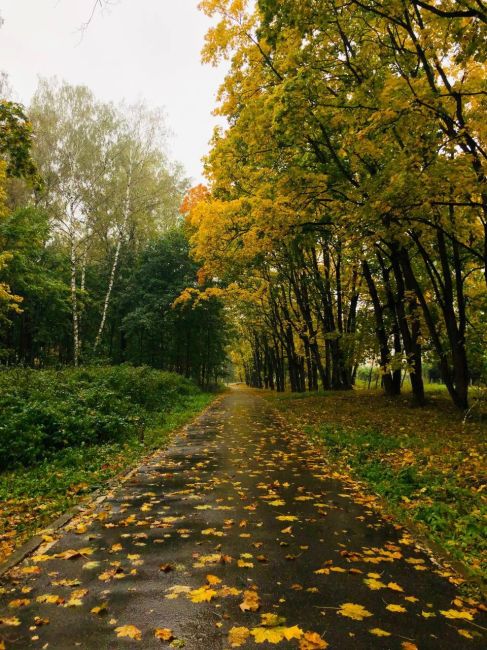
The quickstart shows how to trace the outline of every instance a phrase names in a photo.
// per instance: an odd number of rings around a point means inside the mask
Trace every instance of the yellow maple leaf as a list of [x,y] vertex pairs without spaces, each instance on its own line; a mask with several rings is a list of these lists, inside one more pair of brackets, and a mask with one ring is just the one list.
[[295,626],[282,628],[284,638],[289,641],[289,640],[296,639],[301,639],[303,632],[296,624]]
[[260,598],[258,594],[255,590],[244,590],[243,601],[239,606],[242,611],[247,611],[256,612],[260,607]]
[[250,630],[245,627],[232,627],[229,632],[228,637],[228,641],[231,647],[239,647],[244,644],[250,635]]
[[10,601],[8,605],[11,608],[18,608],[26,606],[30,604],[30,599],[17,599]]
[[468,639],[473,639],[474,637],[469,630],[463,629],[457,629],[458,634]]
[[404,641],[401,645],[402,650],[418,650],[418,649],[417,645],[413,643],[408,641]]
[[108,604],[109,603],[105,602],[97,606],[93,607],[90,611],[92,613],[96,615],[102,615],[108,612]]
[[401,586],[394,582],[389,582],[387,585],[388,588],[395,591],[403,592],[403,590]]
[[252,628],[251,633],[256,643],[262,643],[267,642],[275,644],[280,643],[284,638],[283,632],[281,627],[274,627],[270,628],[266,627],[257,627],[253,629]]
[[126,625],[115,628],[115,631],[118,637],[123,638],[121,637],[129,638],[135,640],[141,640],[142,636],[141,630],[135,626],[131,625]]
[[386,606],[387,610],[392,612],[399,613],[404,613],[407,611],[406,608],[400,605],[394,604],[390,604]]
[[278,516],[275,518],[279,521],[283,521],[287,522],[296,521],[298,520],[298,517],[290,515],[280,515],[282,516]]
[[285,618],[275,613],[261,613],[261,625],[268,627],[274,627],[282,625],[286,622]]
[[195,603],[205,602],[209,602],[217,595],[217,591],[210,589],[207,585],[200,588],[189,592],[188,596],[191,601]]
[[269,502],[269,505],[274,506],[282,506],[286,505],[285,501],[280,499],[276,499],[276,500]]
[[19,626],[21,625],[21,621],[16,617],[0,617],[0,625],[11,626]]
[[324,650],[328,648],[328,644],[318,633],[314,632],[306,632],[300,641],[299,650]]
[[210,574],[209,573],[206,577],[206,579],[209,585],[216,585],[221,583],[222,582],[221,579],[214,575]]
[[449,619],[473,620],[473,617],[471,613],[467,611],[461,610],[450,609],[448,610],[440,610],[440,613],[445,617]]
[[168,628],[156,628],[154,634],[155,638],[156,638],[162,641],[166,641],[168,642],[173,640],[174,636],[172,630]]
[[388,632],[379,628],[372,628],[374,629],[370,629],[369,632],[374,635],[380,637],[386,637],[391,636],[391,633]]
[[360,621],[367,617],[373,616],[372,614],[361,605],[352,603],[343,603],[338,610],[338,614],[356,620]]
[[380,581],[374,578],[366,578],[365,580],[364,578],[364,583],[369,589],[374,590],[379,590],[383,588],[386,588],[386,585]]

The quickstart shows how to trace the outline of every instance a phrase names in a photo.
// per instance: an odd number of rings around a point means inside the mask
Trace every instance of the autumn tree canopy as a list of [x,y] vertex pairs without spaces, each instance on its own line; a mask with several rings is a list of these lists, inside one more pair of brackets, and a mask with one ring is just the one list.
[[194,196],[188,211],[193,248],[208,275],[218,277],[239,306],[238,326],[242,328],[240,357],[250,384],[283,387],[287,378],[292,388],[351,388],[360,362],[378,359],[385,391],[392,396],[400,392],[402,371],[408,371],[415,399],[424,402],[422,362],[436,363],[454,403],[462,409],[468,406],[468,386],[474,376],[485,371],[486,252],[487,216],[485,107],[486,14],[479,2],[338,2],[334,0],[260,0],[256,4],[240,0],[203,0],[201,9],[219,21],[208,33],[202,58],[211,64],[228,57],[232,65],[220,92],[217,113],[227,119],[227,128],[216,130],[206,164],[208,191]]

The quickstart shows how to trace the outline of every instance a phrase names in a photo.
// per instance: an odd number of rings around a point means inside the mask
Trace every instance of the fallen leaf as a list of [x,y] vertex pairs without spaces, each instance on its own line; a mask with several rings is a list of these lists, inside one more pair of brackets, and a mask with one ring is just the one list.
[[11,608],[17,608],[24,607],[30,604],[30,599],[17,599],[10,601],[8,605]]
[[108,603],[106,602],[94,607],[89,611],[92,613],[99,616],[104,615],[108,612]]
[[387,610],[392,612],[399,613],[404,613],[407,611],[406,608],[400,605],[394,604],[390,604],[386,606]]
[[142,635],[141,631],[136,627],[132,625],[126,625],[115,628],[115,631],[118,637],[122,638],[123,637],[132,639],[137,641],[142,639]]
[[168,628],[156,628],[154,633],[155,637],[156,638],[162,641],[168,642],[173,640],[174,636],[172,630]]
[[321,638],[319,634],[315,632],[306,632],[303,637],[300,641],[299,650],[325,650],[329,644]]
[[239,606],[242,611],[247,611],[256,612],[260,607],[260,598],[258,594],[255,590],[246,590],[244,592],[243,601]]
[[367,617],[373,616],[372,614],[361,605],[352,603],[343,603],[338,610],[338,614],[352,619],[360,621]]
[[50,594],[44,594],[37,597],[36,600],[39,603],[44,603],[60,605],[66,601],[58,595]]
[[207,586],[203,586],[203,587],[189,592],[188,596],[192,602],[196,603],[205,602],[209,602],[217,595],[216,591],[211,589]]
[[11,626],[19,626],[21,625],[21,621],[16,617],[0,617],[0,625]]
[[232,627],[229,632],[228,637],[228,641],[231,647],[239,647],[244,644],[250,635],[250,630],[245,627]]
[[222,582],[221,579],[216,576],[210,574],[206,576],[207,583],[210,585],[216,585],[221,583]]
[[386,637],[391,636],[391,633],[388,632],[379,628],[372,628],[374,629],[370,629],[369,632],[374,635],[380,637]]
[[471,613],[467,611],[450,609],[451,610],[440,610],[440,613],[445,617],[449,619],[459,619],[472,621],[473,617]]

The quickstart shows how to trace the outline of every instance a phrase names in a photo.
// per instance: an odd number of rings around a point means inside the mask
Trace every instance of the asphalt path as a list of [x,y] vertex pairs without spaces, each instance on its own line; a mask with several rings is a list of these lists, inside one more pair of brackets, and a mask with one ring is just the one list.
[[234,647],[315,650],[325,649],[454,650],[485,648],[485,617],[473,601],[460,597],[456,576],[441,566],[416,544],[411,534],[375,509],[373,501],[350,481],[336,479],[325,468],[320,451],[310,446],[304,435],[290,429],[267,401],[244,389],[232,389],[175,439],[169,448],[154,455],[127,480],[113,489],[102,503],[88,509],[7,575],[0,585],[0,636],[5,648],[90,649],[183,647],[189,650],[214,650]]

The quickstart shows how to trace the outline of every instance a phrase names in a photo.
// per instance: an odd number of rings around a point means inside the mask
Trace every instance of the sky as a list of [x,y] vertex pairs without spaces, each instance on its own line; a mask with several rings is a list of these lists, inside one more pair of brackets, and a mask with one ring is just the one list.
[[212,22],[197,9],[198,0],[112,0],[111,8],[96,12],[86,31],[80,28],[89,19],[95,0],[0,0],[0,14],[5,22],[0,29],[0,70],[6,72],[16,100],[28,104],[40,77],[56,76],[70,83],[87,85],[99,100],[118,102],[124,100],[128,102],[143,100],[151,107],[164,107],[172,135],[169,145],[172,158],[180,162],[195,183],[202,180],[202,158],[208,151],[208,143],[218,119],[211,114],[216,104],[216,94],[225,72],[225,65],[217,68],[201,64],[200,55],[206,31]]

